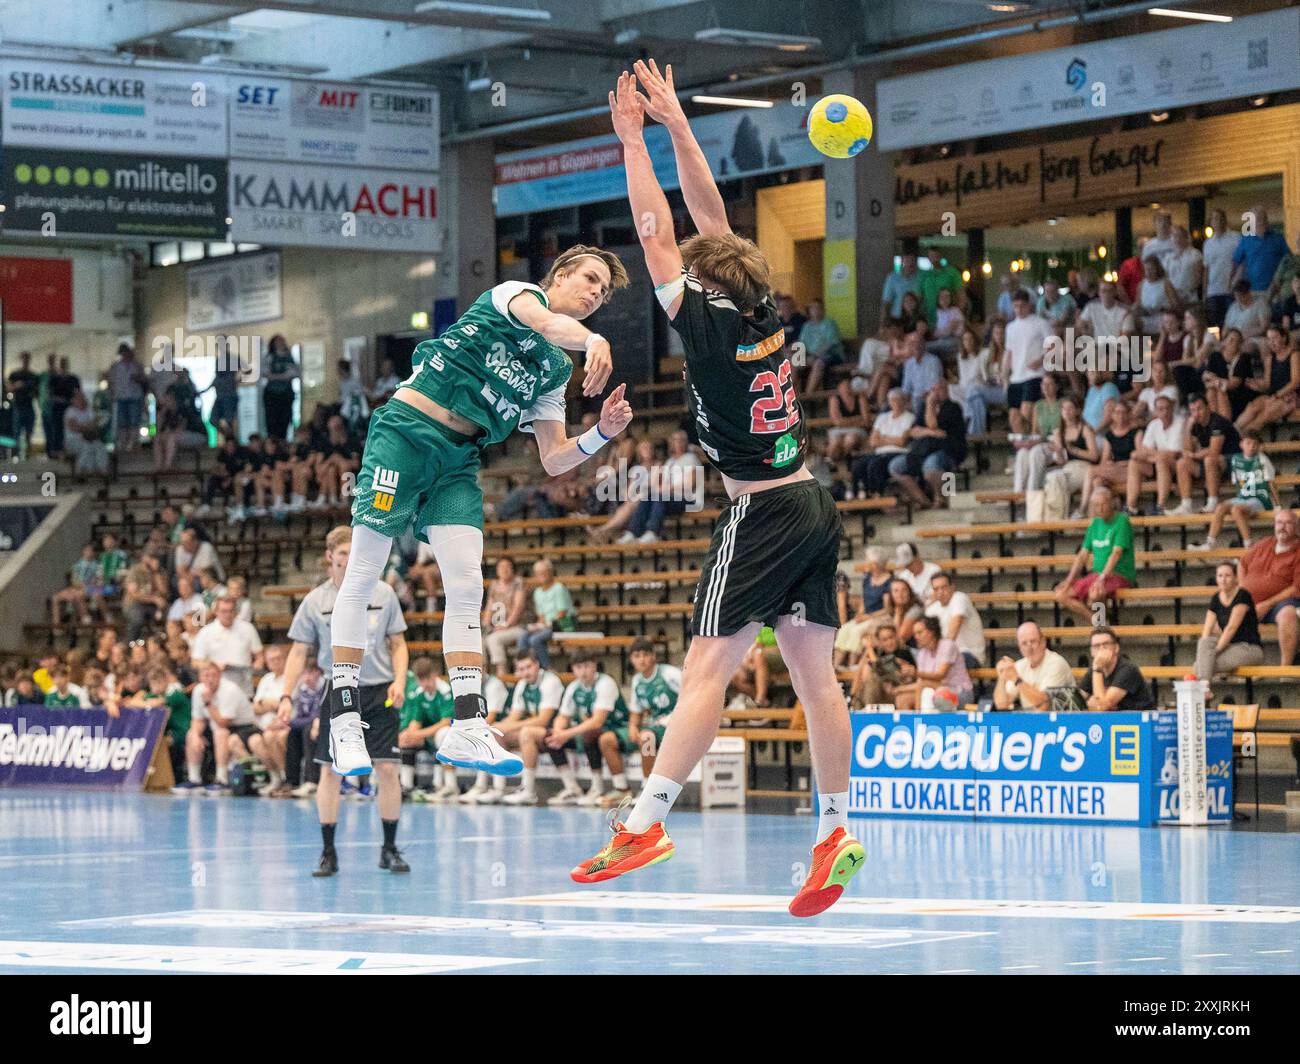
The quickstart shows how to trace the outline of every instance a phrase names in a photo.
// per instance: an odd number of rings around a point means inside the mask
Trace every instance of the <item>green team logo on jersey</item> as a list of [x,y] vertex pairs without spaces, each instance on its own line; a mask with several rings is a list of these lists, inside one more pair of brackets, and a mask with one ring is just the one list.
[[786,433],[778,438],[774,446],[774,451],[771,463],[774,468],[782,468],[790,464],[797,459],[799,452],[798,443],[792,434]]
[[[588,719],[593,713],[596,695],[596,686],[586,687],[578,683],[573,690],[573,700],[575,708],[574,719],[578,721]],[[613,707],[605,718],[604,727],[620,727],[628,724],[629,716],[623,697],[619,694]]]
[[655,674],[648,679],[638,674],[634,682],[634,695],[638,705],[645,706],[652,721],[656,721],[670,714],[675,708],[679,694],[665,682],[656,668]]

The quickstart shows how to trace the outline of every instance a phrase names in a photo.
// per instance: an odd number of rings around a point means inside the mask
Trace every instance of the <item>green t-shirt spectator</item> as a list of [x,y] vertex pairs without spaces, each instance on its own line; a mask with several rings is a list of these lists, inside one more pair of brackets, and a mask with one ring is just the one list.
[[1269,484],[1276,477],[1276,471],[1268,456],[1258,452],[1253,459],[1247,459],[1243,453],[1239,452],[1230,457],[1231,480],[1237,487],[1237,498],[1244,500],[1257,499],[1266,510],[1273,508],[1273,499]]
[[[554,630],[574,630],[574,608],[571,596],[567,588],[557,580],[549,589],[538,586],[533,591],[533,606],[539,621]],[[560,613],[566,614],[565,618],[556,621]]]
[[413,721],[420,728],[429,727],[444,719],[451,719],[454,715],[454,699],[450,685],[444,680],[438,679],[434,694],[430,694],[417,684],[416,690],[406,696],[401,711],[401,727],[404,731]]
[[963,284],[960,272],[951,265],[936,265],[932,270],[921,271],[920,292],[927,321],[935,321],[938,292],[946,288],[952,292],[954,307],[959,304]]
[[1086,531],[1082,547],[1093,552],[1093,572],[1100,573],[1104,571],[1114,548],[1121,547],[1123,552],[1113,571],[1118,576],[1125,578],[1132,584],[1136,584],[1136,569],[1133,534],[1130,518],[1124,512],[1116,512],[1108,523],[1099,516],[1093,518]]
[[103,552],[100,556],[99,563],[103,578],[103,583],[106,587],[117,585],[116,577],[118,572],[128,564],[128,554],[120,548]]
[[169,713],[165,730],[172,738],[174,744],[183,744],[191,723],[192,699],[180,684],[176,683],[169,686],[168,690],[161,696]]
[[69,685],[66,694],[60,695],[57,688],[53,688],[44,696],[44,706],[54,708],[80,708],[82,704],[81,696],[75,686]]

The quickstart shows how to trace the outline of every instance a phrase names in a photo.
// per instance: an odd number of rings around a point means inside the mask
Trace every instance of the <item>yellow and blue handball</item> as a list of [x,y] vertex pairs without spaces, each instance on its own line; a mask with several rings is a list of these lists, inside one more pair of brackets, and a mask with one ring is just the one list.
[[873,122],[868,110],[858,99],[842,94],[832,94],[822,98],[813,106],[808,119],[808,136],[814,147],[824,155],[835,158],[849,158],[855,156],[867,147],[873,131]]

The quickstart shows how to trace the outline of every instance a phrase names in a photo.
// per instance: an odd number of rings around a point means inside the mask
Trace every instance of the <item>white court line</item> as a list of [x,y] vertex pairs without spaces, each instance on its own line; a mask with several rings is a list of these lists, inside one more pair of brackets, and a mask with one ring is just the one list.
[[1191,955],[1195,959],[1220,958],[1231,956],[1229,953],[1211,953],[1209,954],[1205,954]]
[[1102,960],[1089,960],[1088,961],[1066,962],[1067,966],[1083,966],[1100,965],[1104,963]]
[[955,970],[949,970],[939,971],[933,974],[975,974],[975,970],[969,969],[957,969]]
[[1159,961],[1167,959],[1162,956],[1158,957],[1150,957],[1128,958],[1124,962],[1136,962]]
[[1038,969],[1042,966],[1034,964],[1035,965],[1026,965],[1002,966],[1001,970],[1007,971]]
[[1256,950],[1256,954],[1288,954],[1294,952],[1292,949],[1280,949],[1276,950]]

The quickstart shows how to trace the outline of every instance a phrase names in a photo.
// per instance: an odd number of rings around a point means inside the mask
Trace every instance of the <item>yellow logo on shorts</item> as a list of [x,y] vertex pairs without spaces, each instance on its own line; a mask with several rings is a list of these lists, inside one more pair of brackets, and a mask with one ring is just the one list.
[[387,512],[391,510],[395,500],[395,493],[400,475],[398,471],[376,467],[372,483],[372,487],[375,492],[372,508]]

